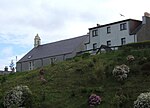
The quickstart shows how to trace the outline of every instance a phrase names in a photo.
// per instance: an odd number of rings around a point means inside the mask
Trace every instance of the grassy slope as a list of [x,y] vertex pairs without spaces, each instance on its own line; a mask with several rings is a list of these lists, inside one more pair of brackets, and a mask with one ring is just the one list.
[[[93,92],[101,96],[102,98],[102,103],[97,107],[104,108],[117,108],[113,103],[113,98],[118,90],[122,89],[121,93],[122,92],[127,98],[123,105],[123,108],[133,108],[133,103],[137,96],[142,92],[150,91],[150,76],[144,75],[142,74],[141,67],[145,62],[150,62],[150,54],[149,56],[150,50],[148,49],[142,50],[129,51],[127,48],[126,50],[107,53],[88,57],[86,56],[81,57],[77,57],[71,60],[66,61],[56,64],[53,66],[49,66],[45,67],[46,72],[45,74],[45,78],[48,82],[44,84],[39,80],[39,70],[35,70],[28,72],[17,73],[4,76],[0,76],[0,103],[2,104],[3,97],[6,91],[15,86],[20,85],[28,85],[31,90],[33,94],[33,104],[34,108],[88,108],[87,100],[88,102],[88,96]],[[128,65],[131,70],[127,79],[122,83],[117,82],[113,77],[111,73],[115,65],[123,64],[123,63]],[[136,60],[131,64],[127,63],[126,58],[127,54],[131,54],[135,56]],[[142,61],[142,57],[146,57],[149,59]]]

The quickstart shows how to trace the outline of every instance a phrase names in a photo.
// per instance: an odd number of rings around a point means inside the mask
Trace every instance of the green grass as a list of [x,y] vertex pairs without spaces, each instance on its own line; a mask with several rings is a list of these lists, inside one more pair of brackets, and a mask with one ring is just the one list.
[[[113,52],[105,53],[93,56],[80,56],[69,60],[45,67],[45,78],[48,82],[44,84],[39,80],[39,69],[25,72],[20,72],[3,76],[0,76],[0,107],[2,107],[3,98],[6,92],[12,88],[18,85],[27,85],[33,93],[33,100],[32,104],[33,108],[88,108],[88,98],[91,93],[95,93],[101,96],[102,100],[101,104],[96,108],[117,108],[117,106],[113,99],[116,93],[121,89],[121,92],[126,96],[126,100],[123,104],[122,108],[133,108],[133,103],[137,97],[140,93],[150,91],[150,76],[143,74],[141,68],[144,63],[150,62],[150,58],[149,53],[150,53],[150,49],[143,50],[131,50],[129,51],[121,50]],[[127,64],[130,68],[130,72],[127,79],[122,83],[117,82],[112,75],[112,71],[115,66],[121,64]],[[126,56],[131,54],[135,57],[135,61],[132,63],[128,63],[126,60]],[[148,59],[144,61],[140,61],[144,57]]]

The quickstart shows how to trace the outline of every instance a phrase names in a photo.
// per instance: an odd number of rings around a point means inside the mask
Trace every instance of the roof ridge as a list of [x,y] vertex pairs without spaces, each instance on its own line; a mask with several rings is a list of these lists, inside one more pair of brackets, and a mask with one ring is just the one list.
[[78,38],[84,37],[85,36],[89,36],[87,35],[81,35],[83,36],[79,36],[71,38],[60,40],[53,42],[48,43],[40,45],[38,46],[42,46],[50,44],[58,43],[64,41],[72,40]]

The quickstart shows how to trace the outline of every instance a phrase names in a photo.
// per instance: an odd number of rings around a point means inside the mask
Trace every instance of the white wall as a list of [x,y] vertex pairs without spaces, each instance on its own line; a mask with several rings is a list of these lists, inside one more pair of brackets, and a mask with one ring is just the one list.
[[[97,43],[97,47],[100,47],[102,45],[107,45],[107,41],[111,40],[109,41],[111,41],[111,46],[120,46],[121,44],[121,38],[125,38],[126,40],[126,44],[129,43],[136,41],[136,39],[133,39],[136,37],[133,35],[129,35],[129,21],[125,21],[127,22],[118,23],[108,26],[101,27],[97,28],[98,32],[98,36],[93,37],[92,34],[92,30],[96,30],[94,29],[90,30],[90,44],[87,44],[87,50],[92,49],[93,49],[93,44],[96,43]],[[126,23],[127,25],[127,29],[125,30],[121,30],[120,32],[120,24],[123,24],[121,23]],[[107,27],[111,27],[111,33],[107,33]]]

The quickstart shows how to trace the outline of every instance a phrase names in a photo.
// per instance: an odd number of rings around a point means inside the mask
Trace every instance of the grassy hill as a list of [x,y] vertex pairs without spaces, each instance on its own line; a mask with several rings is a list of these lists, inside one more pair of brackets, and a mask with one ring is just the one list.
[[[8,75],[0,76],[0,108],[2,107],[3,100],[4,94],[12,88],[18,85],[27,85],[33,93],[33,100],[32,104],[33,108],[88,108],[88,98],[91,93],[95,93],[100,96],[102,100],[101,104],[96,107],[99,108],[117,108],[119,103],[118,102],[120,99],[122,108],[133,108],[133,103],[137,97],[140,93],[150,91],[150,53],[150,49],[132,50],[134,49],[125,48],[125,49],[112,52],[104,53],[94,56],[90,56],[87,54],[62,62],[52,65],[44,67],[45,71],[45,78],[48,82],[43,84],[39,78],[39,69],[31,71],[25,72],[20,72]],[[123,81],[119,82],[112,76],[112,72],[115,66],[125,64],[130,67],[130,73],[128,74],[128,78]],[[129,55],[134,55],[135,59],[132,63],[127,62],[126,57]],[[119,93],[123,94],[124,98],[115,96]]]

